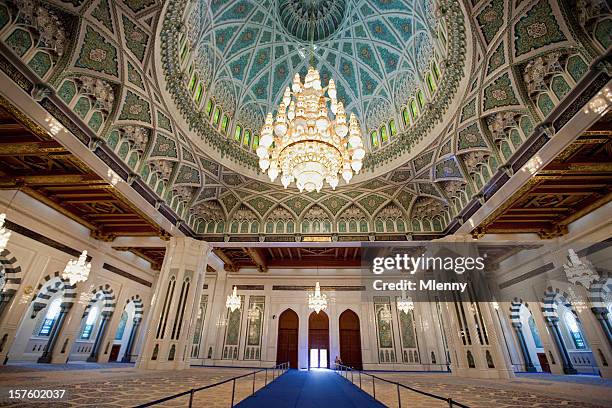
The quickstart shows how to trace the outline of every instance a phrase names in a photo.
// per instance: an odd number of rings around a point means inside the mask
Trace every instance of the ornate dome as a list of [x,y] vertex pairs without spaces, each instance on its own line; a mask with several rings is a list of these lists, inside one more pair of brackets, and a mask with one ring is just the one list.
[[316,42],[324,40],[331,36],[342,24],[346,8],[346,0],[277,0],[277,10],[280,20],[287,31],[299,40],[304,41],[312,41]]
[[[173,0],[165,17],[168,29],[174,27],[178,19],[184,19],[186,35],[168,33],[162,44],[162,56],[170,91],[192,128],[199,128],[203,140],[214,139],[211,131],[200,124],[203,110],[226,138],[249,131],[249,139],[244,144],[253,146],[253,136],[259,133],[266,114],[275,110],[286,87],[296,72],[304,76],[313,58],[325,84],[333,77],[338,87],[338,99],[343,101],[347,111],[357,115],[370,152],[364,162],[367,171],[407,153],[416,154],[411,147],[424,139],[427,134],[441,119],[456,90],[465,55],[457,46],[464,47],[463,16],[459,6],[451,2],[443,14],[436,11],[432,0],[243,0],[237,1],[203,0],[185,11],[182,0]],[[236,153],[224,146],[221,138],[213,142],[221,151],[256,171],[254,148]],[[216,105],[220,107],[220,117],[227,113],[227,125],[213,117]],[[418,102],[418,107],[410,111],[410,100]],[[183,75],[179,76],[177,65],[181,67]],[[197,84],[201,84],[202,91],[196,91]],[[417,121],[424,122],[421,126],[414,126]]]

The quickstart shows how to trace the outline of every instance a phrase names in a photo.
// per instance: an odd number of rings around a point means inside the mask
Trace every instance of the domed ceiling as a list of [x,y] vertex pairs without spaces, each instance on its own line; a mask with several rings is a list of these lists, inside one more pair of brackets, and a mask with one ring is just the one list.
[[[312,62],[321,73],[324,85],[332,77],[337,83],[339,100],[343,101],[348,111],[357,114],[368,146],[374,150],[365,161],[365,166],[371,168],[381,164],[390,157],[389,145],[399,142],[393,155],[411,152],[410,146],[425,137],[424,133],[436,122],[440,120],[448,102],[435,103],[437,99],[450,100],[456,88],[457,72],[463,69],[464,52],[447,59],[454,49],[451,45],[464,41],[461,13],[457,8],[455,18],[445,19],[454,33],[448,45],[439,38],[448,27],[441,27],[432,0],[243,0],[237,1],[215,0],[201,0],[190,13],[187,22],[189,58],[203,85],[204,100],[211,99],[230,117],[229,134],[238,125],[258,134],[267,112],[275,112],[284,90],[297,71],[303,76]],[[422,99],[417,120],[428,124],[418,129],[411,129],[404,116],[410,98],[415,98],[420,89]],[[173,59],[171,48],[181,46],[169,40],[161,45],[166,56],[165,72],[170,78],[182,60],[167,62]],[[393,127],[378,146],[372,146],[368,136],[371,131],[391,123]],[[433,72],[434,59],[437,84],[447,91],[438,93],[427,88],[425,74]],[[170,89],[176,100],[185,102],[184,91],[192,82],[183,81]],[[179,108],[192,117],[204,108],[205,103],[187,103]],[[250,152],[251,158],[242,160],[252,167],[255,162],[254,153]],[[447,70],[454,73],[447,79]]]
[[[15,69],[6,61],[0,68],[28,93],[39,95],[42,107],[182,231],[210,241],[307,240],[322,236],[343,241],[420,239],[452,232],[478,203],[482,203],[513,174],[512,163],[542,130],[541,126],[563,105],[562,101],[589,71],[589,65],[612,45],[609,34],[612,20],[609,10],[585,8],[583,3],[542,0],[474,0],[468,3],[451,0],[412,0],[225,0],[82,0],[14,1],[0,0],[0,25],[5,46],[22,65]],[[250,145],[234,139],[234,125],[257,132],[261,115],[275,106],[287,81],[297,70],[303,74],[309,60],[309,42],[303,38],[314,38],[316,64],[326,76],[334,77],[349,108],[359,114],[364,131],[395,119],[397,133],[367,155],[370,178],[307,195],[257,180],[257,159]],[[403,121],[404,107],[414,98],[414,78],[425,99],[406,125]],[[230,117],[226,133],[206,109],[210,100]],[[422,80],[434,60],[439,64],[439,77],[432,92]],[[37,79],[40,89],[31,87],[23,72]],[[190,81],[196,72],[203,87]]]

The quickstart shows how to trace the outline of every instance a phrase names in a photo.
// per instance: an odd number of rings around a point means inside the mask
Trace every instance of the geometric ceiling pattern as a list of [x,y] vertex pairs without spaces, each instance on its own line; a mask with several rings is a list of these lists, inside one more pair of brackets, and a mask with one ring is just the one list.
[[[265,0],[261,1],[214,1],[202,0],[188,21],[190,35],[194,35],[194,59],[198,61],[206,89],[230,111],[239,121],[244,117],[258,117],[260,127],[267,113],[275,111],[285,88],[290,85],[295,72],[305,75],[313,52],[309,32],[317,33],[314,48],[315,65],[321,73],[324,85],[332,77],[338,86],[338,99],[343,101],[347,110],[356,113],[361,123],[366,125],[378,119],[376,126],[384,119],[394,117],[389,113],[396,110],[398,119],[402,95],[409,95],[417,85],[419,73],[428,69],[434,48],[432,33],[436,32],[433,0],[398,0],[394,1],[362,0],[339,0],[310,2]],[[307,29],[313,22],[319,24],[312,30]],[[383,111],[388,117],[378,118]]]
[[[400,129],[396,142],[371,154],[384,169],[381,175],[347,187],[306,194],[255,179],[239,157],[255,156],[212,127],[202,115],[193,122],[174,92],[184,74],[173,58],[178,60],[179,46],[174,39],[189,36],[197,43],[198,58],[209,58],[208,85],[217,99],[225,94],[238,110],[243,107],[263,112],[275,105],[287,79],[308,63],[308,41],[302,40],[294,19],[280,20],[276,6],[284,1],[170,1],[165,8],[160,0],[86,0],[25,2],[0,0],[0,25],[3,46],[46,86],[34,89],[4,60],[0,67],[76,135],[92,134],[91,149],[102,146],[128,169],[130,181],[139,180],[161,206],[206,240],[258,240],[276,236],[278,240],[306,240],[322,234],[340,240],[401,239],[417,234],[442,234],[472,201],[479,200],[495,175],[507,171],[506,165],[589,70],[588,66],[610,46],[611,17],[608,9],[544,0],[483,0],[464,5],[453,1],[439,1],[434,12],[429,1],[372,0],[318,1],[335,12],[317,28],[316,60],[320,69],[326,66],[335,81],[347,80],[341,61],[346,60],[356,80],[339,86],[364,122],[376,100],[390,103],[389,112],[396,114],[402,95],[396,95],[400,76],[416,74],[430,56],[419,44],[440,36],[432,31],[432,15],[449,25],[448,43],[463,47],[453,51],[472,56],[457,73],[456,95],[443,95],[449,87],[439,86],[423,111],[438,114]],[[385,167],[394,157],[389,151],[410,146],[401,137],[402,131],[426,142],[423,148],[398,165]],[[443,80],[448,80],[451,62],[443,56],[439,62]],[[69,121],[49,102],[48,95],[73,114]],[[372,94],[364,91],[365,76],[372,78]],[[261,51],[268,54],[263,67],[256,67]],[[405,38],[397,19],[409,21]],[[285,77],[277,77],[277,69],[285,64]],[[258,82],[265,83],[263,96],[257,89]],[[174,66],[173,78],[168,77],[168,67]],[[217,144],[204,143],[206,138],[218,140]],[[395,68],[388,64],[397,56]],[[334,31],[330,24],[341,21]]]

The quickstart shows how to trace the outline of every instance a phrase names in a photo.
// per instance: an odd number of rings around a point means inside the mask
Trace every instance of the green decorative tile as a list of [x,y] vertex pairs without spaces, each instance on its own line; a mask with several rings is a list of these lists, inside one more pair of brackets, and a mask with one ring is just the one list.
[[491,55],[489,59],[489,63],[488,64],[486,73],[488,75],[500,67],[506,62],[504,42],[500,42],[500,43],[496,49]]
[[290,209],[297,215],[299,216],[307,205],[311,204],[310,203],[309,201],[304,199],[299,196],[297,196],[288,200],[283,203],[285,205]]
[[58,94],[61,99],[68,104],[70,103],[76,94],[77,93],[76,86],[74,82],[70,80],[65,80],[62,84],[58,91]]
[[96,7],[92,12],[92,16],[102,23],[109,31],[114,32],[112,16],[111,10],[107,0],[101,0]]
[[401,204],[404,209],[404,210],[408,211],[409,210],[414,197],[415,196],[411,193],[405,190],[401,190],[401,191],[396,198],[397,201]]
[[137,13],[155,4],[156,0],[123,0],[123,3],[127,6],[135,13]]
[[334,195],[321,201],[320,204],[331,212],[335,216],[341,208],[345,206],[349,201],[337,195]]
[[129,62],[127,64],[128,70],[127,68],[128,80],[129,82],[139,87],[140,89],[145,90],[144,83],[142,77],[142,76],[134,66]]
[[86,32],[79,56],[75,64],[77,67],[89,69],[99,72],[105,73],[109,75],[118,76],[118,71],[117,50],[111,43],[105,40],[103,36],[96,31],[92,27],[88,26]]
[[30,61],[28,62],[28,66],[41,78],[45,76],[45,75],[50,69],[52,65],[52,61],[50,55],[42,51],[38,51]]
[[258,212],[260,216],[262,216],[273,207],[275,203],[261,196],[259,196],[254,198],[247,201],[248,204]]
[[125,16],[123,16],[124,33],[127,47],[138,59],[141,63],[144,59],[145,54],[149,36],[132,21]]
[[491,42],[504,23],[504,0],[492,0],[487,7],[484,8],[482,12],[478,14],[476,18],[483,34],[485,40],[487,44]]
[[178,158],[176,142],[172,138],[167,137],[160,133],[158,133],[152,150],[149,157],[167,157]]
[[481,134],[477,124],[474,123],[465,129],[459,132],[458,143],[457,150],[463,150],[472,148],[485,147],[483,148],[489,147]]
[[231,193],[227,193],[219,198],[219,201],[222,203],[226,210],[228,212],[232,211],[235,206],[237,205],[238,201],[238,199]]
[[511,81],[508,73],[505,73],[499,77],[484,90],[484,111],[498,107],[505,106],[519,105],[519,103],[514,93]]
[[186,165],[182,165],[179,169],[179,171],[175,181],[176,184],[200,184],[200,175],[199,171],[195,168]]
[[367,196],[358,200],[358,201],[370,214],[374,214],[374,213],[387,199],[377,194],[371,194]]
[[125,99],[121,113],[118,120],[132,120],[144,122],[151,124],[151,119],[150,106],[148,102],[140,97],[136,94],[128,90]]
[[172,126],[169,118],[160,111],[157,111],[157,125],[163,129],[168,130],[166,131],[172,132]]
[[[462,178],[462,175],[460,171],[456,161],[453,157],[449,159],[436,164],[435,169],[435,179],[458,178]],[[425,186],[425,184],[419,184],[421,192],[425,192],[422,186]],[[437,193],[432,195],[438,195]]]
[[551,7],[547,0],[540,0],[537,4],[528,11],[525,16],[520,19],[515,26],[515,36],[514,40],[516,57],[531,51],[547,45],[567,40],[565,36],[561,31]]
[[466,104],[464,106],[462,109],[461,113],[461,117],[460,119],[462,122],[471,118],[475,116],[476,114],[476,98],[474,98]]
[[31,48],[33,44],[32,39],[29,33],[22,29],[18,28],[13,31],[5,41],[8,46],[11,47],[16,54],[21,57]]

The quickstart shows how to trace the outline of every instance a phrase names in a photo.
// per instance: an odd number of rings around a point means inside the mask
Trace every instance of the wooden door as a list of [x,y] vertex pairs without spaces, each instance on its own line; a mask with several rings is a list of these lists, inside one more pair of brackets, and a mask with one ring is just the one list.
[[109,362],[112,362],[117,361],[117,360],[121,346],[121,344],[113,344],[110,353],[109,358]]
[[551,372],[549,364],[545,353],[537,353],[537,355],[540,365],[541,366],[543,371],[546,372],[550,373]]
[[[326,356],[327,367],[330,367],[329,363],[330,359],[329,354],[329,319],[326,313],[322,311],[318,312],[320,313],[312,312],[309,317],[309,324],[308,328],[309,332],[309,344],[308,348],[309,352],[309,367],[310,365],[310,349],[327,350]],[[324,366],[323,362],[320,364]]]
[[352,310],[348,309],[341,314],[339,320],[340,360],[341,358],[343,364],[359,370],[362,370],[362,360],[360,336],[360,328],[359,317]]
[[287,309],[280,315],[279,320],[277,347],[277,357],[276,362],[279,364],[289,361],[291,368],[298,368],[298,342],[299,320],[298,316],[292,309]]

